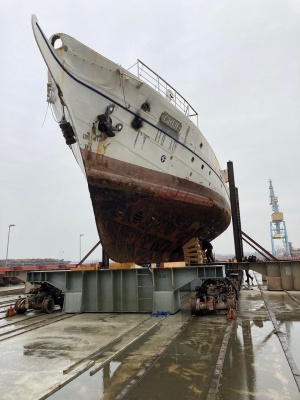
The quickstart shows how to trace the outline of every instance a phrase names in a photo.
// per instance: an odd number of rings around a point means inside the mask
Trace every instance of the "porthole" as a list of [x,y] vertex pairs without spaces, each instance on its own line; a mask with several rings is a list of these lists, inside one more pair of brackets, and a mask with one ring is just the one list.
[[59,35],[54,35],[52,38],[51,43],[55,50],[56,48],[56,50],[62,47],[62,41]]
[[203,146],[203,145],[202,141],[199,146],[200,148],[201,150]]
[[190,176],[192,176],[192,172],[190,172]]
[[191,162],[194,162],[194,157],[192,157]]
[[209,171],[209,175],[211,175],[211,171]]
[[202,163],[201,169],[204,169],[204,165]]

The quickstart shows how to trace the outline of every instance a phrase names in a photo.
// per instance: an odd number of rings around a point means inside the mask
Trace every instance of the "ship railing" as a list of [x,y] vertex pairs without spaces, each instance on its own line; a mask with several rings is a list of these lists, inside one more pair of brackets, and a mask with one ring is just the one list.
[[172,104],[182,112],[189,118],[198,126],[198,114],[194,108],[188,103],[184,97],[180,95],[177,91],[162,78],[151,69],[138,59],[137,62],[128,69],[129,70],[137,66],[137,74],[138,78],[148,84],[157,91],[164,97],[168,99]]

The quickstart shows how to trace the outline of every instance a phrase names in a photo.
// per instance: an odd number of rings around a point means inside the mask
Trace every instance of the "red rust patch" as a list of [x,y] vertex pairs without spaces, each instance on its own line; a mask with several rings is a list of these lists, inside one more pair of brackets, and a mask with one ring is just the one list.
[[225,200],[217,193],[212,190],[189,181],[165,174],[122,163],[105,157],[92,154],[90,160],[85,162],[89,188],[98,230],[103,248],[110,258],[119,262],[128,262],[145,263],[184,260],[182,246],[193,237],[200,237],[212,240],[225,230],[230,222],[230,209]]

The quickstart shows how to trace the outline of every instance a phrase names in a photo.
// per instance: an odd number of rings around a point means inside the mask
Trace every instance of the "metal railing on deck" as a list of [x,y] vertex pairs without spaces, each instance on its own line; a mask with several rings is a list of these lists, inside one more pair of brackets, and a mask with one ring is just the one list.
[[135,66],[137,66],[137,74],[138,78],[139,78],[157,91],[179,109],[188,117],[198,126],[198,114],[194,108],[170,85],[156,73],[139,60],[131,67],[128,70],[132,69]]

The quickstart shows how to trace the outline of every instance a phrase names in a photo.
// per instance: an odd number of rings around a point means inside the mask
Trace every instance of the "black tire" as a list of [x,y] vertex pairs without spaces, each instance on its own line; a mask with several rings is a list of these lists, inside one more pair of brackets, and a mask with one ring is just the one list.
[[43,300],[42,305],[42,311],[49,314],[54,310],[54,300],[51,298],[47,298]]
[[25,308],[21,308],[21,304],[26,300],[24,299],[18,299],[15,304],[15,309],[17,313],[18,314],[22,314],[26,313],[27,309]]
[[190,302],[191,306],[191,315],[196,315],[196,299],[195,297],[191,297],[191,304]]

